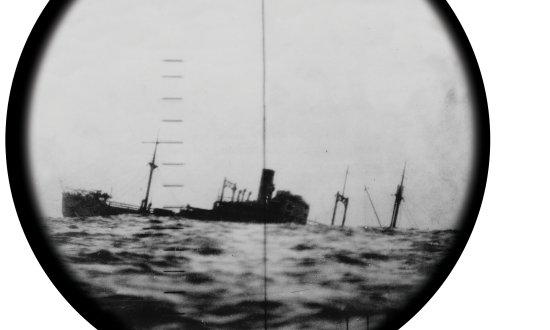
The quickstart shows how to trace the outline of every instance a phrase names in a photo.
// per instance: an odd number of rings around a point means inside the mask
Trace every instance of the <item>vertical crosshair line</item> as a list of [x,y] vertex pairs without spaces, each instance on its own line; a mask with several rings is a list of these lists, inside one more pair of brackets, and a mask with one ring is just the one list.
[[263,88],[262,92],[263,106],[263,168],[266,169],[266,62],[265,39],[265,19],[264,0],[262,0],[262,47],[263,69]]
[[267,330],[267,252],[266,248],[267,242],[267,234],[266,236],[267,228],[267,219],[265,219],[264,224],[264,261],[263,259],[264,265],[264,329]]
[[[263,111],[263,169],[266,169],[266,69],[265,34],[265,0],[262,0],[262,48],[263,70],[263,87],[262,91]],[[264,217],[264,231],[263,252],[264,274],[264,329],[267,330],[267,218]]]

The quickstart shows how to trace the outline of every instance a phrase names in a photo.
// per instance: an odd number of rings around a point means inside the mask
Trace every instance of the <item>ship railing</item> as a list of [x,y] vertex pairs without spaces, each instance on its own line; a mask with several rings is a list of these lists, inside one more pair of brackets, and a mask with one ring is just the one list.
[[123,203],[115,202],[109,201],[111,202],[107,202],[107,203],[109,206],[118,207],[131,210],[138,211],[139,211],[140,208],[134,205],[127,204]]
[[231,203],[246,203],[255,202],[257,201],[253,199],[247,200],[237,200],[237,198],[233,198],[233,200],[230,196],[228,197],[224,196],[223,201],[220,201],[220,198],[217,199],[216,202]]

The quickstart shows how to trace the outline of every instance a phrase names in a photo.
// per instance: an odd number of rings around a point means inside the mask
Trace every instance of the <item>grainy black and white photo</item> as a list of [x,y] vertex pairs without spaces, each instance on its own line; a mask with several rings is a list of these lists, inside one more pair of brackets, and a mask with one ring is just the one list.
[[465,66],[443,20],[428,0],[75,0],[60,21],[44,53],[35,79],[28,122],[31,177],[46,233],[68,272],[97,304],[131,330],[212,329],[383,329],[430,281],[452,249],[462,225],[460,216],[471,185],[476,141],[474,105]]

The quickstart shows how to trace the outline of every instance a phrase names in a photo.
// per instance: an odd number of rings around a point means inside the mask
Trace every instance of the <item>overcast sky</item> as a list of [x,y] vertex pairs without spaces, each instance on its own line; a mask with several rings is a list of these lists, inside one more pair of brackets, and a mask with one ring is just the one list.
[[[184,167],[161,167],[155,171],[151,197],[154,207],[188,204],[209,209],[219,193],[224,177],[257,194],[262,165],[262,52],[261,1],[193,0],[80,0],[67,12],[50,43],[35,84],[30,120],[33,181],[45,216],[61,216],[61,187],[112,191],[114,200],[138,205],[143,198],[154,145],[141,142],[154,140],[160,130],[160,140],[184,141],[182,145],[159,145],[157,162],[184,162]],[[267,167],[275,170],[275,188],[301,195],[310,205],[310,219],[330,224],[336,191],[341,191],[347,166],[350,170],[345,194],[350,198],[347,224],[351,226],[376,225],[376,220],[363,188],[367,184],[383,225],[389,225],[396,187],[407,161],[403,210],[397,226],[427,228],[454,228],[469,181],[474,142],[473,112],[462,64],[440,19],[424,0],[266,0]],[[184,184],[183,188],[163,188],[162,184]],[[179,100],[162,100],[166,97],[183,98]],[[183,62],[165,62],[177,58]],[[183,122],[161,122],[167,119]]]

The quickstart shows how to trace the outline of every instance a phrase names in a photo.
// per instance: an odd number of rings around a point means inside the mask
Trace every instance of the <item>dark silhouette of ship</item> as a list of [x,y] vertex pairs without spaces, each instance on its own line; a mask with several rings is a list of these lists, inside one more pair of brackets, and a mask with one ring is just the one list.
[[[177,212],[164,208],[153,208],[149,200],[150,188],[154,171],[158,167],[155,162],[158,143],[174,143],[176,142],[161,141],[157,139],[152,161],[149,163],[150,171],[145,198],[142,201],[140,206],[131,205],[112,201],[110,195],[99,190],[92,191],[71,189],[62,193],[62,213],[64,217],[77,217],[108,216],[124,214],[132,214],[181,217],[191,219],[214,221],[226,221],[256,223],[289,223],[306,224],[310,206],[301,197],[288,191],[278,191],[273,198],[275,187],[273,180],[275,172],[270,169],[263,169],[260,184],[258,196],[256,201],[250,201],[250,192],[245,202],[245,191],[240,191],[236,199],[235,197],[236,185],[224,179],[222,192],[219,198],[210,210],[192,207],[188,205]],[[230,200],[224,200],[225,187],[234,190]]]
[[155,148],[152,161],[149,163],[150,169],[150,173],[145,197],[142,201],[140,206],[138,206],[110,201],[111,196],[99,190],[94,191],[69,189],[68,191],[63,191],[62,196],[62,213],[64,217],[80,217],[103,216],[107,216],[125,214],[140,214],[144,215],[153,214],[161,216],[174,214],[171,211],[162,209],[152,209],[152,204],[148,203],[151,184],[154,170],[158,167],[155,163],[156,155],[158,144],[165,143],[175,143],[167,141],[158,141],[158,136],[155,144]]
[[62,192],[62,213],[64,217],[79,217],[102,216],[107,216],[123,214],[141,214],[140,208],[135,206],[126,204],[108,201],[112,197],[108,194],[100,191],[72,190]]
[[110,201],[111,196],[101,191],[73,190],[64,191],[62,195],[62,212],[64,217],[77,217],[110,216],[124,214],[149,215],[179,217],[199,220],[259,223],[289,223],[306,224],[309,211],[309,206],[301,196],[295,195],[288,191],[279,191],[273,196],[274,187],[273,183],[274,171],[269,169],[264,169],[262,175],[258,197],[256,201],[247,201],[233,198],[229,201],[225,201],[221,198],[215,202],[211,210],[188,206],[176,212],[167,209],[151,208],[151,204],[138,206]]
[[[306,224],[309,211],[309,205],[305,202],[301,196],[295,195],[288,191],[279,191],[272,197],[275,187],[273,183],[274,171],[269,169],[263,169],[258,196],[256,201],[244,201],[245,192],[241,191],[235,201],[234,197],[236,186],[224,179],[222,193],[218,201],[215,202],[211,210],[197,208],[188,206],[177,213],[178,216],[194,219],[205,220],[214,220],[244,222],[265,223],[291,223]],[[233,194],[230,201],[223,201],[224,191],[226,187],[232,188]]]

